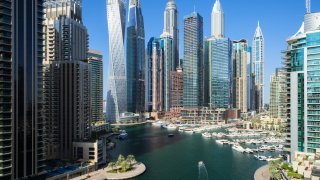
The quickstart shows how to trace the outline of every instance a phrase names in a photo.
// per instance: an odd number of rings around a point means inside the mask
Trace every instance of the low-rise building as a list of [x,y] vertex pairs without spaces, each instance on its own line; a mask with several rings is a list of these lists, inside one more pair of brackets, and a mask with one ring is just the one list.
[[107,156],[106,151],[106,138],[102,138],[91,142],[73,142],[73,159],[74,159],[85,162],[90,162],[94,163],[99,166],[99,165],[104,164],[108,161],[106,161]]

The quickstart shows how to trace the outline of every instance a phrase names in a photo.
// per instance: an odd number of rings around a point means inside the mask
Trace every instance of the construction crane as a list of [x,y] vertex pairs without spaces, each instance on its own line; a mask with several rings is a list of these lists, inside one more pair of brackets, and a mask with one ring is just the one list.
[[311,0],[306,0],[306,12],[307,14],[311,13]]

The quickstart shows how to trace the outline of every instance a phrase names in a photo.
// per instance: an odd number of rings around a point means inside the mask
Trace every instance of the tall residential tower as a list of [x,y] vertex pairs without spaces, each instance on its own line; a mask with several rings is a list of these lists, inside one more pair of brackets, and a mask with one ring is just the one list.
[[264,56],[265,51],[264,48],[265,44],[264,43],[264,39],[263,34],[258,21],[258,25],[253,39],[252,46],[252,59],[254,66],[255,79],[256,91],[256,109],[259,113],[263,110],[264,102]]
[[126,60],[127,72],[126,74],[127,78],[127,111],[129,112],[140,113],[145,111],[145,42],[144,23],[141,8],[140,0],[130,0],[129,7],[128,17],[127,32],[127,43],[126,54],[127,62]]
[[91,87],[91,102],[92,120],[93,122],[98,121],[102,121],[103,119],[103,57],[101,52],[96,50],[89,50],[88,55],[88,62],[91,66]]
[[127,91],[125,61],[124,52],[125,54],[124,47],[125,25],[126,13],[126,4],[125,0],[107,0],[107,18],[108,22],[109,42],[109,72],[107,92],[107,120],[112,122],[116,121],[119,122],[121,113],[127,112]]
[[88,47],[88,37],[87,30],[82,21],[82,4],[81,0],[47,0],[45,4],[46,46],[45,52],[46,58],[43,63],[44,75],[44,114],[47,125],[47,132],[46,136],[47,142],[46,154],[48,159],[72,159],[73,149],[73,142],[87,140],[90,136],[91,114],[91,98],[90,87],[91,73],[90,66],[87,59]]
[[175,0],[168,0],[164,14],[164,32],[169,33],[173,40],[173,58],[174,66],[170,67],[172,68],[171,71],[175,71],[178,67],[179,59],[179,38],[178,19],[178,12],[177,7],[174,1]]

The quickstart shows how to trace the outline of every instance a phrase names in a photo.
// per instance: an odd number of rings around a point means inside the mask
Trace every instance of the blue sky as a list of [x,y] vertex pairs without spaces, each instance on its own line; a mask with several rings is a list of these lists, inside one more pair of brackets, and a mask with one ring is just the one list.
[[[277,67],[281,67],[281,51],[287,48],[285,39],[297,32],[301,25],[305,12],[305,0],[220,0],[225,14],[225,31],[226,36],[233,40],[242,39],[247,39],[251,43],[258,22],[259,20],[265,39],[265,80],[266,84],[265,89],[266,94],[265,99],[268,103],[269,93],[269,82],[270,76]],[[95,49],[103,52],[104,60],[104,100],[106,96],[108,61],[108,37],[106,13],[106,0],[83,0],[83,19],[89,33],[90,49]],[[194,8],[204,17],[204,36],[210,36],[211,28],[211,21],[210,17],[213,5],[216,0],[175,0],[178,7],[179,15],[180,43],[180,56],[183,55],[183,17],[189,13],[193,12]],[[141,0],[145,26],[146,42],[152,37],[159,37],[163,30],[163,13],[167,0]],[[312,0],[312,12],[320,10],[320,0]]]

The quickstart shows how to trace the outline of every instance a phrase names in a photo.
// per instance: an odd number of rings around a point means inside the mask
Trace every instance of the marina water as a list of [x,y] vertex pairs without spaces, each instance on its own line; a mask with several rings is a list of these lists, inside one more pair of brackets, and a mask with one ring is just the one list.
[[[175,131],[170,131],[159,127],[155,127],[150,124],[147,124],[124,129],[128,132],[128,138],[124,140],[113,139],[116,144],[116,148],[110,151],[111,158],[116,159],[119,154],[125,155],[134,154],[137,160],[144,163],[147,167],[147,171],[142,175],[134,179],[137,180],[196,180],[200,178],[206,178],[209,180],[252,180],[255,172],[258,168],[266,164],[266,162],[256,160],[252,154],[244,154],[233,150],[231,146],[217,144],[214,139],[207,139],[202,137],[201,134],[188,134]],[[199,166],[200,161],[204,162],[203,166]],[[267,153],[262,153],[259,155],[271,155]],[[173,134],[173,137],[168,137],[168,134]]]

